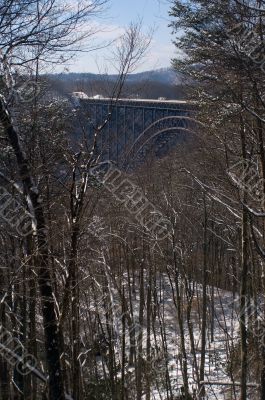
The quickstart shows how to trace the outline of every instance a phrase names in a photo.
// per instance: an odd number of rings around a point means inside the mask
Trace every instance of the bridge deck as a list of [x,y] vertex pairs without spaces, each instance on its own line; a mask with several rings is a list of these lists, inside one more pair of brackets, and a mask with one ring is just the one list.
[[[136,154],[138,149],[145,148],[148,153],[151,149],[157,149],[159,155],[168,151],[178,143],[182,143],[189,134],[190,123],[189,118],[193,115],[194,109],[194,103],[182,100],[139,99],[120,99],[116,101],[110,98],[84,98],[80,100],[80,105],[84,110],[89,119],[90,129],[89,137],[93,138],[93,133],[94,127],[99,126],[108,118],[110,118],[101,133],[98,142],[97,150],[103,159],[113,160],[117,162],[131,149],[133,149],[130,153]],[[149,145],[149,150],[145,145],[145,143]]]
[[103,97],[101,98],[89,97],[85,99],[82,99],[82,101],[92,101],[90,100],[99,101],[103,101],[108,102],[112,101],[125,102],[135,102],[139,103],[143,102],[144,103],[162,103],[169,104],[167,103],[178,104],[191,104],[191,102],[186,100],[182,100],[162,99],[148,99],[136,98],[138,99],[130,98],[120,98],[116,100],[112,98],[107,98]]

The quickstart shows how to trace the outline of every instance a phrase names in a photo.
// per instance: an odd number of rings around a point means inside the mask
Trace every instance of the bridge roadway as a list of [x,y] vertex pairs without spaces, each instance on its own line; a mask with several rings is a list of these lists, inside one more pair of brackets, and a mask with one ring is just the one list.
[[142,155],[146,152],[153,151],[158,156],[169,151],[173,146],[186,140],[190,133],[194,128],[194,123],[192,119],[194,108],[194,104],[185,101],[141,99],[120,99],[116,102],[109,98],[81,98],[79,103],[85,114],[89,119],[88,134],[92,139],[93,135],[94,127],[98,127],[108,120],[99,136],[97,147],[97,153],[101,155],[102,160],[111,160],[119,164],[126,162],[126,158],[135,158],[140,151]]

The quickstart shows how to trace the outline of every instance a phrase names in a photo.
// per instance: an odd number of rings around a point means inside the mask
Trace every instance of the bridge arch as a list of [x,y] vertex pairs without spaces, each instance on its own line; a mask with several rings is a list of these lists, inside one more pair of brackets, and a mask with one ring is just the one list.
[[122,165],[125,166],[125,163],[130,165],[135,159],[137,155],[151,140],[160,135],[164,133],[173,133],[178,134],[184,132],[188,134],[194,134],[197,127],[201,124],[192,117],[184,116],[167,116],[169,117],[164,117],[154,122],[140,134],[131,146],[128,151],[127,150],[122,158]]

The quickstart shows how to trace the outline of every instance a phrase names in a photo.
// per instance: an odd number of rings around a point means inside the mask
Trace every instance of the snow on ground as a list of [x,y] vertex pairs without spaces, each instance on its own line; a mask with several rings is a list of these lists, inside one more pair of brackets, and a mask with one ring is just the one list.
[[[152,400],[162,400],[167,399],[166,390],[161,383],[161,377],[167,369],[170,377],[172,392],[175,396],[180,394],[183,383],[181,367],[182,363],[181,354],[180,332],[177,317],[177,311],[173,300],[172,291],[168,277],[163,273],[157,282],[158,299],[157,304],[157,312],[165,326],[164,339],[166,336],[166,357],[161,332],[161,327],[158,316],[151,331],[151,354],[153,354],[151,365],[154,386],[152,390]],[[228,355],[238,343],[239,337],[239,330],[238,317],[235,311],[235,300],[232,293],[215,288],[207,288],[208,299],[207,316],[207,338],[205,364],[205,382],[232,382],[229,373],[229,359]],[[200,313],[202,297],[202,286],[194,283],[194,296],[192,301],[191,322],[196,354],[197,364],[200,365],[201,332],[201,318]],[[121,339],[122,325],[118,291],[109,283],[108,287],[112,303],[111,308],[114,312],[114,320],[116,335],[116,341],[115,345],[117,357],[121,359]],[[184,322],[185,342],[190,390],[196,387],[196,378],[194,358],[192,354],[190,336],[184,311]],[[231,387],[210,384],[206,386],[206,400],[229,400],[239,398],[238,394],[231,392]],[[134,322],[136,329],[136,338],[139,330],[143,336],[143,350],[146,346],[147,334],[146,319],[140,329],[138,325],[139,301],[139,290],[136,291],[133,301]],[[146,353],[144,349],[141,357],[146,360]],[[256,389],[249,394],[251,400]],[[99,312],[100,301],[96,307]],[[129,350],[129,339],[126,346]],[[188,305],[184,304],[184,310]],[[133,367],[129,368],[133,373]],[[213,298],[213,303],[209,300]]]

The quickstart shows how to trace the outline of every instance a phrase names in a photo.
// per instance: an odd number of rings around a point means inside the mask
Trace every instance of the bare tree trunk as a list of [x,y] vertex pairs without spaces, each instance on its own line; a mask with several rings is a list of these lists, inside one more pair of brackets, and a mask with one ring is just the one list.
[[[203,288],[202,309],[202,313],[201,348],[201,353],[200,374],[200,382],[204,381],[205,365],[206,338],[207,310],[207,211],[206,207],[205,194],[204,195],[204,210],[203,243],[203,283],[202,281]],[[205,397],[205,386],[203,385],[200,389],[200,397]]]
[[122,293],[122,362],[121,369],[122,367],[121,374],[121,400],[125,400],[126,398],[125,376],[126,353],[126,324],[125,309],[126,311],[125,304],[125,297],[124,288],[123,286]]
[[[0,386],[1,400],[9,400],[10,398],[10,391],[9,380],[8,367],[7,362],[4,357],[0,356]],[[0,315],[1,325],[4,329],[6,326],[5,302],[1,302],[0,307]],[[4,283],[3,275],[1,272],[4,270],[0,267],[0,281]],[[0,291],[1,299],[4,292]]]
[[136,374],[136,390],[137,388],[136,398],[137,400],[141,400],[142,398],[142,375],[143,363],[142,359],[143,355],[142,356],[143,344],[142,342],[143,338],[142,330],[143,324],[144,302],[144,272],[143,265],[141,265],[140,274],[140,294],[139,315],[139,331],[137,339],[137,364],[136,369],[137,367]]
[[49,400],[65,400],[64,391],[60,363],[59,340],[59,333],[55,309],[55,302],[48,262],[49,260],[49,254],[46,233],[46,227],[43,208],[42,207],[39,194],[34,185],[31,175],[28,161],[22,149],[18,133],[13,126],[7,110],[1,98],[0,105],[0,120],[3,127],[15,154],[18,166],[20,178],[22,182],[26,198],[31,212],[33,213],[36,225],[36,240],[37,254],[36,259],[37,263],[36,267],[36,271],[38,275],[38,283],[41,296],[41,300],[45,339],[45,344],[47,361],[49,373]]
[[150,380],[151,368],[149,368],[151,360],[151,311],[152,289],[152,269],[150,265],[149,267],[149,279],[147,291],[147,301],[146,310],[147,330],[146,351],[147,357],[146,355],[147,360],[146,381],[146,400],[150,400],[151,399]]
[[169,272],[168,274],[170,281],[172,292],[174,304],[176,308],[177,312],[178,323],[180,332],[181,352],[182,357],[183,361],[182,366],[182,372],[184,387],[184,394],[187,399],[189,395],[188,374],[187,355],[185,341],[185,336],[183,316],[182,304],[180,288],[180,276],[178,263],[176,251],[175,237],[173,235],[173,250],[174,266],[174,270],[175,274],[174,279],[176,293],[175,297],[174,291],[174,287],[172,283],[171,278]]
[[[246,312],[247,280],[248,267],[247,254],[247,248],[248,244],[247,235],[247,231],[248,217],[246,208],[243,205],[242,210],[241,237],[241,277],[240,300],[240,325],[241,347],[241,395],[240,400],[247,400],[247,339],[246,316]],[[245,130],[242,119],[241,121],[241,140],[242,152],[243,160],[246,160],[246,154]],[[243,201],[246,205],[246,195],[245,186],[246,182],[243,182],[244,187],[243,190]]]
[[80,352],[79,317],[79,288],[78,275],[77,254],[77,240],[79,231],[74,229],[73,228],[72,241],[72,247],[70,263],[69,270],[69,275],[71,278],[71,285],[72,309],[72,322],[71,320],[72,328],[72,336],[73,358],[73,366],[72,364],[73,372],[73,398],[76,400],[80,400],[80,366],[78,357]]

